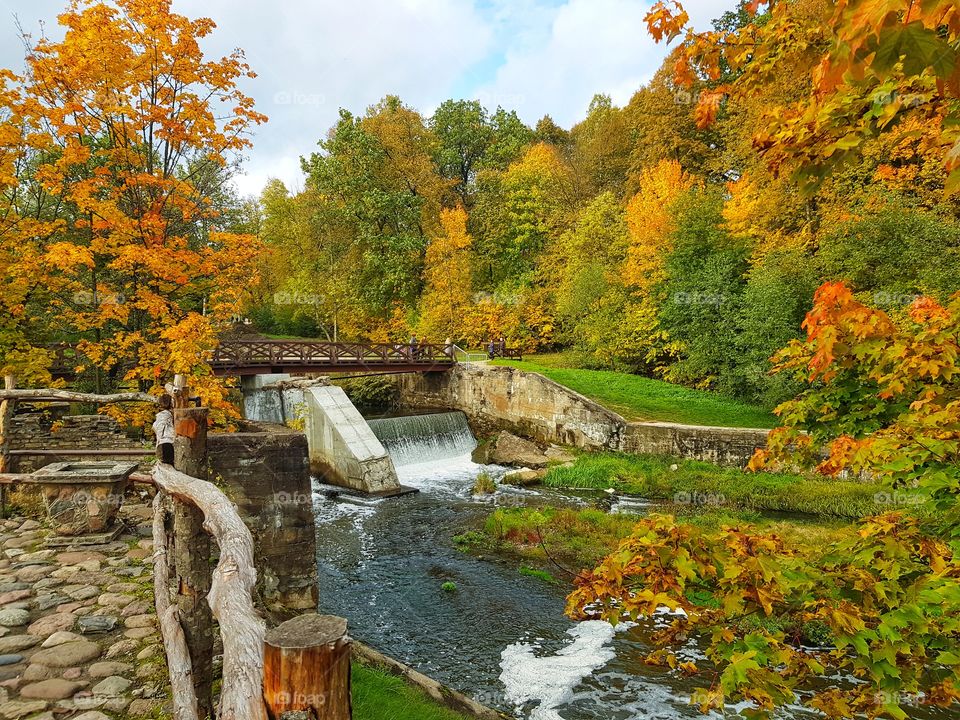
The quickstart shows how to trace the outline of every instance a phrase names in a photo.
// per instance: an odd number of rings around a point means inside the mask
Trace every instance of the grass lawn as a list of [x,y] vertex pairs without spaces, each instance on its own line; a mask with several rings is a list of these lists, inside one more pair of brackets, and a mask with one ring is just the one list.
[[564,366],[565,355],[539,355],[523,361],[498,360],[495,364],[516,367],[523,370],[539,373],[603,405],[631,421],[661,421],[688,424],[738,427],[771,428],[777,426],[777,418],[768,410],[729,399],[710,392],[687,388],[662,381],[622,372],[578,369]]
[[822,480],[793,475],[769,473],[749,473],[704,462],[652,456],[642,456],[613,453],[582,454],[572,466],[551,468],[543,483],[555,487],[606,489],[611,488],[630,494],[673,502],[680,506],[698,505],[719,506],[743,510],[788,512],[825,517],[853,519],[893,509],[876,501],[877,494],[883,492],[883,487],[869,483],[835,480]]
[[352,696],[354,720],[466,720],[467,716],[455,712],[437,704],[417,689],[409,685],[403,679],[378,668],[355,662],[352,665]]

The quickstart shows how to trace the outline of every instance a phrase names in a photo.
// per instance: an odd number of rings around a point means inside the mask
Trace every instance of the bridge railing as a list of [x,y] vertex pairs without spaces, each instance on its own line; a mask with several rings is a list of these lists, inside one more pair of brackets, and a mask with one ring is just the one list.
[[245,340],[241,341],[223,341],[214,352],[211,362],[213,369],[268,367],[298,367],[352,365],[427,365],[450,364],[456,361],[451,348],[445,345],[425,343],[421,344],[397,343],[372,344],[364,343],[298,341],[270,341]]

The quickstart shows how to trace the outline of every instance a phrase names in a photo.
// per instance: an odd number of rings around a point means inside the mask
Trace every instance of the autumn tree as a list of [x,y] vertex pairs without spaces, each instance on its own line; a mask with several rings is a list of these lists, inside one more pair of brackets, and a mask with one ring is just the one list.
[[396,302],[413,308],[422,289],[422,268],[429,235],[438,227],[439,211],[449,184],[438,174],[434,161],[436,139],[419,114],[404,105],[396,97],[387,97],[360,118],[343,109],[337,124],[326,139],[320,142],[321,151],[302,161],[308,187],[321,207],[325,217],[323,225],[350,238],[355,265],[351,280],[361,292],[360,303],[363,311],[373,317],[388,318]]
[[467,231],[467,214],[462,207],[442,210],[440,218],[441,230],[431,240],[427,249],[424,275],[425,289],[422,298],[421,324],[423,335],[435,342],[442,342],[447,338],[458,339],[469,335],[469,317],[472,305],[472,240]]
[[783,74],[783,58],[789,58],[793,77],[812,78],[810,89],[802,98],[766,108],[764,126],[754,135],[754,143],[774,172],[794,172],[797,179],[815,186],[846,160],[858,161],[865,144],[902,123],[920,120],[918,128],[945,158],[946,186],[954,190],[960,180],[960,132],[957,120],[957,101],[960,96],[960,66],[955,45],[960,34],[960,19],[951,0],[927,2],[860,0],[838,3],[809,0],[802,2],[749,2],[748,9],[755,14],[761,7],[767,9],[762,21],[700,33],[688,28],[688,15],[677,1],[658,2],[646,17],[651,32],[657,40],[682,37],[682,54],[675,66],[678,83],[690,86],[697,76],[718,80],[726,73],[730,78],[699,97],[698,116],[702,126],[712,123],[725,96],[734,101],[750,98],[764,89],[774,76]]
[[7,195],[7,212],[32,221],[39,251],[5,267],[8,278],[38,272],[40,281],[24,292],[22,307],[38,309],[46,337],[31,337],[31,341],[55,339],[77,342],[100,386],[133,383],[146,390],[175,373],[191,374],[204,402],[224,408],[222,384],[210,377],[205,361],[216,342],[216,333],[240,308],[253,281],[259,245],[254,237],[237,232],[218,213],[215,190],[227,180],[229,163],[250,144],[250,131],[265,120],[236,84],[252,74],[239,51],[215,61],[204,57],[198,45],[216,26],[208,19],[192,20],[172,12],[168,0],[100,2],[73,0],[59,20],[65,31],[62,42],[44,38],[32,45],[27,56],[27,75],[19,81],[20,98],[12,104],[23,129],[20,172],[14,191]]
[[[705,682],[692,698],[705,711],[743,700],[745,717],[769,717],[776,707],[798,700],[832,719],[856,716],[906,718],[910,707],[927,705],[955,710],[960,699],[960,573],[958,520],[960,424],[957,360],[960,353],[960,297],[943,306],[925,298],[915,302],[908,317],[896,321],[884,311],[861,304],[841,282],[822,285],[804,325],[807,336],[790,344],[777,358],[777,371],[797,375],[807,389],[779,409],[784,425],[751,463],[755,469],[816,464],[819,472],[833,477],[844,471],[873,474],[881,497],[891,498],[892,512],[862,521],[822,547],[792,547],[777,535],[760,533],[747,524],[706,531],[659,514],[642,520],[629,538],[594,571],[581,576],[568,608],[577,616],[595,607],[608,619],[651,617],[661,606],[685,611],[654,637],[657,646],[648,659]],[[676,653],[693,631],[707,638],[706,662],[682,662]],[[799,641],[804,627],[819,626],[832,649],[826,652]],[[829,457],[822,461],[817,448],[829,447]],[[743,622],[753,614],[765,620],[759,623]]]

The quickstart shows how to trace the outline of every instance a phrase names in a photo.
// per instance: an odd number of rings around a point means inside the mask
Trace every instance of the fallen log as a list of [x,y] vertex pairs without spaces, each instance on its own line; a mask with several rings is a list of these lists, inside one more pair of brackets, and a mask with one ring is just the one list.
[[168,542],[165,524],[166,511],[164,507],[165,494],[160,490],[154,499],[153,535],[154,547],[154,584],[155,604],[160,625],[172,690],[174,720],[198,720],[197,698],[194,689],[192,666],[185,635],[179,619],[179,608],[170,602],[170,578],[168,554]]
[[268,720],[262,694],[264,671],[263,661],[265,625],[255,610],[252,595],[256,580],[252,536],[227,497],[214,484],[182,474],[169,465],[158,463],[152,472],[158,486],[175,498],[195,504],[204,514],[204,527],[216,540],[220,549],[220,559],[214,571],[211,589],[207,597],[214,617],[219,621],[223,645],[223,680],[218,717],[222,720]]
[[91,394],[59,389],[5,389],[0,391],[0,400],[29,400],[41,402],[65,401],[103,404],[131,402],[157,403],[157,397],[144,393],[137,392],[106,395],[98,394]]

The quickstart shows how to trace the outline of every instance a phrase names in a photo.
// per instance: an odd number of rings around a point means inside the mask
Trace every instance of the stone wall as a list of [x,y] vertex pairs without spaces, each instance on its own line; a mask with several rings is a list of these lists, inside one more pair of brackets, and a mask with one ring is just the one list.
[[[137,460],[129,456],[110,456],[109,449],[144,449],[144,456],[153,456],[153,448],[128,437],[114,418],[104,415],[82,415],[58,417],[48,413],[21,413],[15,415],[11,425],[10,450],[83,450],[102,449],[107,451],[100,455],[83,459],[110,459],[121,457],[130,460]],[[25,456],[15,455],[11,457],[12,472],[28,473],[52,463],[68,461],[77,457],[65,452],[62,456]]]
[[486,437],[501,429],[544,443],[553,443],[591,450],[611,450],[639,454],[657,454],[709,461],[725,465],[744,466],[757,448],[765,447],[767,430],[700,426],[653,422],[628,423],[622,417],[591,400],[541,375],[513,368],[480,364],[461,364],[448,372],[403,376],[398,380],[403,404],[416,408],[459,409],[466,414],[478,435]]
[[744,467],[753,455],[756,449],[765,447],[768,431],[761,429],[752,429],[685,425],[668,423],[639,422],[627,424],[619,450],[625,453],[666,455],[712,462],[721,465]]
[[246,432],[208,435],[208,453],[212,480],[224,487],[254,536],[258,581],[257,590],[265,607],[279,614],[314,611],[317,606],[316,540],[307,444],[304,435],[280,425],[247,426]]

